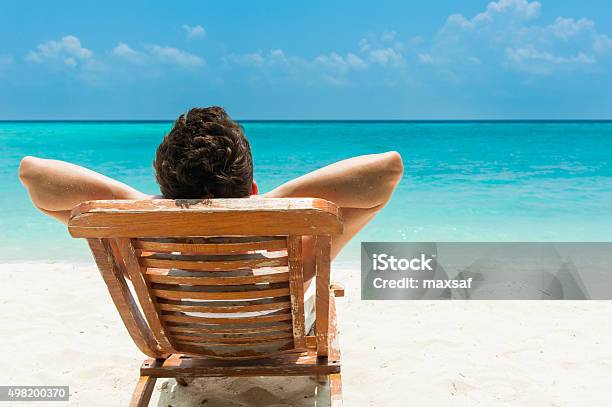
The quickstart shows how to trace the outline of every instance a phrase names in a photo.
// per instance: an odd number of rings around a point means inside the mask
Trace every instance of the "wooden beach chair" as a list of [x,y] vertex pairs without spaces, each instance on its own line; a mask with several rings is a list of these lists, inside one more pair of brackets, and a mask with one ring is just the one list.
[[[288,199],[245,198],[239,199],[188,200],[96,201],[85,202],[74,208],[68,225],[71,236],[86,239],[114,303],[135,345],[149,357],[140,367],[140,376],[130,406],[147,406],[157,378],[175,378],[179,384],[186,385],[190,378],[212,376],[315,376],[320,380],[328,380],[332,406],[341,406],[340,352],[337,342],[335,296],[343,296],[343,288],[330,284],[330,254],[331,236],[342,232],[343,225],[336,205],[325,200],[308,198]],[[316,265],[316,320],[312,331],[308,333],[305,324],[302,243],[303,236],[314,236]]]

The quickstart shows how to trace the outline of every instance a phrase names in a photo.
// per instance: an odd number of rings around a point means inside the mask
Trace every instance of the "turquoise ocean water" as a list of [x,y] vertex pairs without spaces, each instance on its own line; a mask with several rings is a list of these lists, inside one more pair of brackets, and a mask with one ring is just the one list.
[[[405,175],[391,203],[358,237],[340,258],[357,262],[360,241],[612,241],[612,122],[420,122],[244,122],[244,127],[252,145],[255,162],[255,176],[262,191],[267,191],[287,180],[335,161],[357,155],[395,150],[403,155],[405,166]],[[29,202],[26,191],[17,180],[19,158],[28,155],[71,161],[116,178],[148,193],[159,193],[153,177],[151,162],[158,143],[171,126],[169,122],[0,122],[0,261],[88,261],[90,256],[84,243],[70,239],[64,226],[36,211]]]

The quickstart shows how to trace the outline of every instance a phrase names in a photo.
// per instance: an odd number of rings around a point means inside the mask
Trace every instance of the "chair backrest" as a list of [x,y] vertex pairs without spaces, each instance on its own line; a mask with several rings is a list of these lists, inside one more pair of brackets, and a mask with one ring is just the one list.
[[[198,355],[217,358],[258,358],[286,352],[301,352],[314,347],[320,356],[326,356],[328,347],[327,320],[329,310],[330,236],[342,232],[343,225],[336,204],[320,199],[300,198],[294,199],[244,198],[239,199],[189,200],[93,201],[82,203],[73,210],[68,226],[71,236],[87,239],[99,269],[125,325],[137,346],[147,355],[154,357],[175,353]],[[314,236],[317,280],[315,336],[306,336],[305,322],[302,248],[302,236]],[[136,303],[125,277],[130,279],[140,307]]]

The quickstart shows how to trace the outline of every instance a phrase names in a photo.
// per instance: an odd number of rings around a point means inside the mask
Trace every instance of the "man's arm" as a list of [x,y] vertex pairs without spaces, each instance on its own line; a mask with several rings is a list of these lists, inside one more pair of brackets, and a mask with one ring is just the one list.
[[35,206],[44,213],[53,217],[64,223],[68,222],[71,209],[83,201],[103,199],[145,199],[151,197],[118,181],[80,166],[57,160],[42,159],[34,157],[26,157],[21,160],[19,171],[19,178],[27,189]]
[[[403,168],[401,156],[395,151],[381,154],[366,155],[352,158],[335,163],[288,182],[262,196],[267,197],[313,197],[329,200],[341,207],[344,223],[344,233],[332,240],[332,257],[336,256],[343,247],[386,205],[402,176]],[[66,224],[72,208],[83,201],[103,199],[148,199],[152,197],[111,178],[79,166],[65,162],[31,157],[26,157],[20,162],[19,177],[28,190],[34,205],[44,213],[53,217]],[[303,247],[305,274],[305,281],[314,276],[314,243],[312,238],[306,236]]]
[[[360,156],[341,161],[335,163],[290,181],[265,194],[264,197],[310,197],[326,199],[335,203],[341,207],[344,223],[344,234],[332,238],[332,258],[336,256],[340,251],[389,201],[403,174],[403,164],[400,154],[396,152]],[[310,279],[314,274],[314,247],[312,239],[308,237],[304,239],[305,280]]]
[[359,156],[337,162],[292,180],[265,194],[270,197],[312,197],[321,198],[331,201],[344,208],[355,208],[368,209],[386,204],[402,176],[403,170],[403,163],[399,153],[393,151],[385,153]]

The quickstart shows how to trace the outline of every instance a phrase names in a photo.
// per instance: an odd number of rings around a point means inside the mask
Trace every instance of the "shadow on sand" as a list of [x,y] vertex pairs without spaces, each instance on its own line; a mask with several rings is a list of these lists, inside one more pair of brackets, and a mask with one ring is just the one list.
[[194,380],[187,387],[179,386],[173,378],[162,382],[158,407],[191,407],[195,406],[218,407],[278,407],[291,406],[300,407],[329,406],[329,388],[327,384],[317,383],[314,378],[298,376],[294,377],[244,377],[198,378]]

